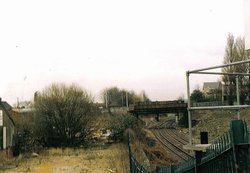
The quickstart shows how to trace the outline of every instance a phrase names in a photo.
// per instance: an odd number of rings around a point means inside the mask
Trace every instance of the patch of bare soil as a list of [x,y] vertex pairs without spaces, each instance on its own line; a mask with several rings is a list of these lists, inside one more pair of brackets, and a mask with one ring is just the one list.
[[150,170],[154,170],[157,166],[164,166],[172,164],[179,162],[178,161],[172,154],[165,150],[161,143],[156,139],[154,135],[151,131],[146,129],[142,129],[140,133],[136,139],[135,136],[133,140],[134,142],[132,146],[132,152],[134,153],[137,160],[141,164],[146,168]]
[[0,168],[0,172],[9,173],[125,173],[129,172],[129,161],[127,145],[125,144],[113,144],[109,146],[97,147],[89,149],[50,149],[35,157],[24,158],[12,160],[12,168],[1,170]]

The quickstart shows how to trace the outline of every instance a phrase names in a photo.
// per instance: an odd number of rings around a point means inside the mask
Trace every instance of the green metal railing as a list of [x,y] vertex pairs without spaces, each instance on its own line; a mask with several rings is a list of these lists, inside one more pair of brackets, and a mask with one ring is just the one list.
[[232,133],[230,129],[229,131],[224,134],[220,137],[215,140],[212,145],[208,147],[205,154],[202,158],[201,163],[204,163],[209,161],[215,158],[231,149],[234,145],[232,137]]
[[195,158],[193,158],[189,160],[180,164],[175,166],[175,169],[171,172],[168,173],[178,173],[182,172],[189,173],[193,173],[195,169]]

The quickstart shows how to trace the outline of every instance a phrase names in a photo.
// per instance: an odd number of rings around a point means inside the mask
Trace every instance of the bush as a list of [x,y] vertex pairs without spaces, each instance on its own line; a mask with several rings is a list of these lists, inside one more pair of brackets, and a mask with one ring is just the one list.
[[90,123],[93,118],[95,111],[94,105],[91,96],[87,92],[78,86],[74,85],[67,86],[63,84],[53,84],[45,89],[40,93],[36,96],[35,100],[36,120],[36,135],[40,138],[39,140],[47,147],[65,147],[80,146],[85,144],[90,133]]
[[15,145],[13,148],[13,155],[16,156],[20,154],[20,153],[24,153],[39,152],[42,148],[41,146],[36,139],[33,129],[34,129],[34,124],[30,123],[25,123],[23,124],[19,124],[19,132],[15,135],[14,142],[15,140]]
[[136,126],[137,122],[137,118],[131,115],[121,116],[117,115],[119,116],[112,116],[111,124],[111,128],[110,126],[112,132],[111,139],[115,140],[116,141],[122,141],[124,138],[124,133],[126,129],[130,128],[134,128]]

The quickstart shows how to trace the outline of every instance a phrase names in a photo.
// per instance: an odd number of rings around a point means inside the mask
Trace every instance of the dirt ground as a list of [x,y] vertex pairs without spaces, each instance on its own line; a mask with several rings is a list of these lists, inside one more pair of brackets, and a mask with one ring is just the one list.
[[125,173],[129,172],[129,162],[127,144],[113,144],[109,146],[95,147],[91,149],[53,149],[47,150],[35,157],[28,157],[16,158],[15,160],[9,161],[10,165],[8,165],[9,169],[0,169],[0,172],[9,173]]

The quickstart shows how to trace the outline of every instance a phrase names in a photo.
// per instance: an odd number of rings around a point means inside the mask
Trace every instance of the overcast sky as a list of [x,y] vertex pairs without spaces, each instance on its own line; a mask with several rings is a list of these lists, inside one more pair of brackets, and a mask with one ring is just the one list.
[[[22,101],[32,99],[34,92],[42,89],[53,82],[76,83],[91,92],[97,99],[101,90],[106,87],[114,86],[138,92],[145,90],[151,100],[172,100],[186,94],[186,86],[185,71],[222,64],[227,35],[231,33],[236,36],[244,36],[244,0],[238,0],[156,0],[152,1],[144,0],[128,0],[124,1],[96,0],[87,1],[79,0],[43,0],[39,1],[35,0],[1,0],[0,5],[0,58],[1,62],[0,97],[12,104],[16,102],[17,98]],[[218,77],[204,76],[191,77],[191,84],[194,88],[198,83],[201,88],[204,81],[216,81]]]

